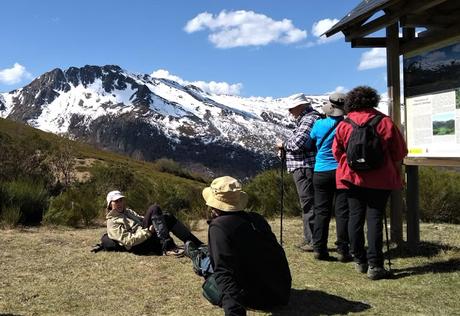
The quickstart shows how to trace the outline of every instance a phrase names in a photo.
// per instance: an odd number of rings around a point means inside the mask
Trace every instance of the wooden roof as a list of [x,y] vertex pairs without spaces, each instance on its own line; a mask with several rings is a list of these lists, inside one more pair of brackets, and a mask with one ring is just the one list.
[[[351,42],[351,47],[387,47],[388,40],[386,36],[368,36],[380,30],[384,30],[391,25],[397,24],[402,35],[399,36],[399,54],[405,54],[428,48],[431,46],[460,40],[460,0],[364,0],[324,34],[329,37],[339,32],[344,33],[346,42]],[[421,32],[415,38],[415,28],[427,28]]]

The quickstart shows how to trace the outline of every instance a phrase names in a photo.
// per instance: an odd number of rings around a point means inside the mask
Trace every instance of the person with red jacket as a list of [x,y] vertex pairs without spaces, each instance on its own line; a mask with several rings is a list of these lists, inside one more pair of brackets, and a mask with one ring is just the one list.
[[[386,204],[391,191],[403,188],[403,184],[400,172],[401,162],[408,152],[404,138],[398,128],[389,117],[375,109],[379,105],[380,98],[376,90],[367,86],[358,86],[350,91],[345,98],[345,109],[348,119],[359,125],[364,124],[378,115],[384,116],[374,128],[380,138],[381,147],[384,155],[382,165],[370,170],[354,170],[347,164],[347,147],[353,128],[349,122],[343,121],[338,125],[332,148],[334,157],[338,162],[338,167],[336,173],[336,181],[337,189],[347,189],[350,213],[349,226],[350,247],[355,263],[355,267],[358,272],[366,273],[370,279],[375,280],[389,277],[391,273],[383,268],[383,217],[385,213]],[[367,217],[367,238],[368,248],[366,253],[364,246],[364,222]]]

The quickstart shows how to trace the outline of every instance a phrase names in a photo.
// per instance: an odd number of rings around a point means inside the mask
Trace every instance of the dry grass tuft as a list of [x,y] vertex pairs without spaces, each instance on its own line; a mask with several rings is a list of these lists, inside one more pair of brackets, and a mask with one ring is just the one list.
[[[151,256],[138,256],[127,253],[90,252],[91,246],[97,242],[105,228],[80,229],[40,227],[2,230],[0,234],[0,314],[31,315],[221,315],[223,311],[210,305],[201,295],[201,279],[193,273],[189,259]],[[271,312],[251,312],[248,314],[296,315],[325,315],[354,313],[365,315],[451,315],[458,314],[460,310],[458,295],[460,291],[460,226],[437,224],[421,224],[422,241],[421,248],[411,255],[392,248],[392,261],[396,277],[392,280],[371,281],[354,271],[352,263],[318,262],[313,259],[311,254],[298,252],[294,246],[301,232],[301,222],[297,219],[289,219],[284,222],[284,233],[285,247],[293,276],[293,287],[290,305]],[[192,226],[197,230],[197,235],[205,241],[207,228],[203,222]],[[334,227],[332,222],[329,247],[333,248]],[[271,221],[274,232],[279,233],[279,221]]]

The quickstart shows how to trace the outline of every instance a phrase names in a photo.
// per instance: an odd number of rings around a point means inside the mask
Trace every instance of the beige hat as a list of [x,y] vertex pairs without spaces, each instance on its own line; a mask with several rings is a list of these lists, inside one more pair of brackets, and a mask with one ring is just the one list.
[[287,105],[287,109],[289,110],[301,105],[311,106],[311,101],[308,99],[306,97],[303,93],[299,93],[299,94],[294,95],[289,98],[290,99]]
[[327,115],[332,117],[343,116],[345,113],[344,108],[345,94],[339,92],[335,92],[329,96],[329,101],[326,101],[322,107],[323,112]]
[[125,196],[121,194],[121,192],[117,190],[116,190],[108,193],[106,199],[107,203],[107,207],[109,207],[110,203],[113,201],[115,201],[121,198],[124,198]]
[[242,185],[235,179],[229,176],[225,176],[214,179],[209,187],[207,187],[202,191],[202,195],[208,206],[215,208],[222,211],[229,212],[239,211],[244,210],[247,204],[248,200],[248,196],[246,192],[242,191]]

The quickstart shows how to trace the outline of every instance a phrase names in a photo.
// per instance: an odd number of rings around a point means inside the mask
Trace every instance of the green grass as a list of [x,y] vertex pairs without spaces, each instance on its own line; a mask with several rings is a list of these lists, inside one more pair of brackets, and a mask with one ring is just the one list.
[[[222,315],[222,310],[208,304],[201,294],[202,279],[193,273],[190,261],[186,258],[139,256],[127,253],[90,252],[91,246],[95,244],[104,231],[103,227],[84,229],[40,227],[0,231],[1,254],[0,259],[1,274],[0,281],[0,314],[41,315]],[[322,315],[345,314],[374,315],[460,315],[460,303],[457,296],[460,291],[460,226],[443,224],[421,224],[421,247],[411,255],[406,252],[397,251],[392,247],[392,260],[395,278],[391,280],[370,281],[363,275],[355,272],[351,263],[319,262],[314,260],[311,253],[298,252],[295,247],[302,230],[300,219],[291,218],[284,222],[284,233],[285,247],[293,277],[293,289],[289,305],[271,312],[252,311],[248,314],[299,315]],[[196,233],[201,239],[206,239],[206,224],[202,221],[196,228]],[[279,221],[270,221],[275,233],[279,233]],[[332,222],[329,247],[333,248],[334,226]]]

